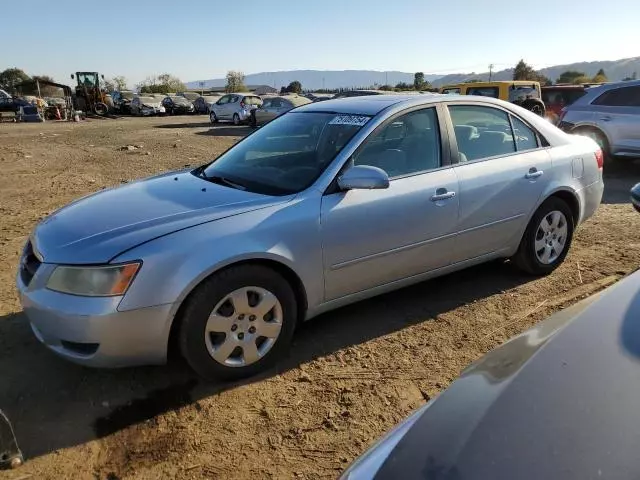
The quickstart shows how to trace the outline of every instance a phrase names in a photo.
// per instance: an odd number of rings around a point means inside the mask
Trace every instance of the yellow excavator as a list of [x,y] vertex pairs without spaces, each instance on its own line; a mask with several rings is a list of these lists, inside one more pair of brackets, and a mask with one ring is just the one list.
[[102,116],[107,115],[109,108],[107,104],[107,99],[106,92],[100,87],[100,79],[104,80],[104,75],[99,75],[98,72],[77,72],[71,75],[71,79],[77,79],[77,84],[75,88],[74,103],[75,108],[86,113],[93,113]]

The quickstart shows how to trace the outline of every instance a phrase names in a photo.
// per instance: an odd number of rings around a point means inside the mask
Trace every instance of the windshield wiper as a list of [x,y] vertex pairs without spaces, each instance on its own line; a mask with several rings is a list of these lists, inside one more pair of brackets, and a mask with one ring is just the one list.
[[204,169],[197,173],[200,177],[213,183],[226,186],[233,188],[242,190],[246,190],[247,188],[246,186],[240,183],[231,180],[225,177],[221,176],[217,176],[215,175],[211,176],[205,175]]

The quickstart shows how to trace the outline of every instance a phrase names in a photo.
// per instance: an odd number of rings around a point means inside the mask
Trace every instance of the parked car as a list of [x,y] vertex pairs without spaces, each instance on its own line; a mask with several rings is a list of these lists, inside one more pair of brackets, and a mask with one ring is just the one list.
[[572,104],[579,98],[585,94],[588,87],[584,85],[553,85],[549,86],[543,86],[541,89],[542,99],[545,105],[546,111],[546,116],[552,123],[557,124],[560,115],[563,108]]
[[249,93],[235,93],[222,96],[217,102],[210,106],[210,119],[211,123],[216,123],[221,120],[230,120],[236,125],[248,122],[251,117],[251,111],[262,104],[262,100],[259,96]]
[[506,257],[530,274],[549,274],[565,260],[576,227],[595,213],[603,194],[602,153],[593,140],[563,133],[547,121],[519,107],[490,98],[434,95],[392,95],[333,100],[301,106],[279,117],[244,138],[212,162],[197,168],[165,174],[96,193],[68,205],[37,224],[21,256],[17,283],[21,302],[37,337],[57,354],[84,365],[111,366],[163,363],[173,341],[193,368],[206,378],[255,375],[287,352],[297,323],[337,307],[485,261]]
[[631,193],[631,201],[634,208],[639,212],[640,212],[640,183],[638,183],[632,188]]
[[130,109],[132,115],[145,116],[149,116],[163,114],[165,113],[165,109],[159,99],[149,96],[136,96],[131,100]]
[[589,88],[586,93],[572,104],[563,109],[559,121],[559,127],[566,132],[589,136],[596,141],[607,155],[618,157],[640,157],[640,80],[611,83]]
[[21,107],[28,107],[33,105],[29,101],[23,98],[10,96],[6,97],[2,96],[0,99],[0,112],[9,112],[18,113]]
[[213,95],[209,96],[203,96],[199,97],[193,102],[195,113],[202,114],[209,114],[210,112],[211,105],[218,101],[221,97],[221,95]]
[[193,104],[187,98],[180,96],[167,96],[162,100],[162,104],[169,115],[173,115],[194,113],[195,109]]
[[444,86],[440,88],[440,93],[445,94],[453,94],[483,96],[499,99],[513,103],[522,107],[540,116],[545,117],[545,105],[541,98],[541,87],[539,82],[529,81],[495,81],[493,82],[470,82],[448,85]]
[[640,470],[635,446],[640,426],[637,403],[640,392],[638,369],[640,358],[640,272],[636,272],[611,287],[553,315],[530,330],[508,341],[468,367],[450,387],[400,423],[357,460],[342,476],[342,480],[387,479],[510,479],[529,480],[550,479],[579,480],[595,478],[618,479],[636,479]]
[[113,101],[114,108],[118,113],[125,114],[131,114],[131,103],[136,95],[133,91],[122,90],[124,91],[117,91],[111,92],[111,96]]
[[287,95],[289,96],[267,97],[263,98],[263,102],[261,106],[251,111],[250,124],[255,127],[266,123],[296,107],[307,104],[312,103],[312,100],[298,95]]
[[180,92],[174,95],[176,96],[180,96],[184,98],[185,98],[191,102],[193,102],[198,98],[202,95],[201,94],[194,92]]

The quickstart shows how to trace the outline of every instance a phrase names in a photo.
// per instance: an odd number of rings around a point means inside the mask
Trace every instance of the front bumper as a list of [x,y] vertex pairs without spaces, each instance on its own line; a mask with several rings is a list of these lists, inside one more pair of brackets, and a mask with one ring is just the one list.
[[173,310],[171,304],[162,305],[119,312],[118,306],[123,297],[83,297],[55,292],[45,288],[46,281],[56,266],[42,263],[27,286],[18,272],[17,279],[18,292],[24,312],[36,337],[53,352],[75,363],[95,367],[119,367],[166,363],[169,332]]

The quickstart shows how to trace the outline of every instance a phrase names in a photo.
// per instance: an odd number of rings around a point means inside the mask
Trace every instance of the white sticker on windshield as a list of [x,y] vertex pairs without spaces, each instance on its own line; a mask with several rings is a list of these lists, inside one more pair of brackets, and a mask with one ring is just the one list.
[[365,116],[347,115],[338,115],[332,119],[328,124],[335,125],[341,125],[364,126],[370,119],[370,117]]

